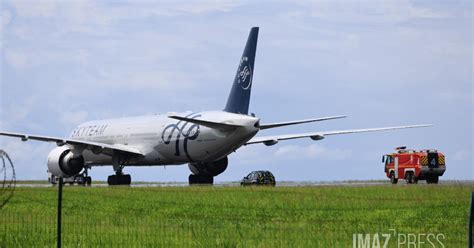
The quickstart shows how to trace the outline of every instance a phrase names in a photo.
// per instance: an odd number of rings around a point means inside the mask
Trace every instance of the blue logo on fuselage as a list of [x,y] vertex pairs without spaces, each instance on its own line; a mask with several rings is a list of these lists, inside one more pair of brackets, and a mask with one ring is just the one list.
[[[161,136],[162,140],[166,145],[170,144],[173,140],[176,133],[175,148],[175,156],[180,156],[180,142],[182,136],[183,138],[183,149],[185,154],[189,161],[193,161],[189,154],[188,149],[188,141],[197,139],[199,135],[200,131],[200,125],[179,120],[177,123],[168,125],[164,128]],[[202,116],[197,113],[193,113],[184,117],[194,119]]]

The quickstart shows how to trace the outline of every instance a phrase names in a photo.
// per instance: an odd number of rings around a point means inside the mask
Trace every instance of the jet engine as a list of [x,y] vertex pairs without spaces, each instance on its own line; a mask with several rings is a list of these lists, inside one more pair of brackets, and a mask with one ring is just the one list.
[[82,155],[78,156],[74,156],[73,152],[69,148],[65,147],[57,147],[50,152],[48,156],[48,168],[49,172],[56,176],[67,177],[71,176],[76,175],[81,172],[85,165],[84,157]]
[[225,157],[221,159],[216,161],[210,162],[201,162],[189,163],[189,167],[192,173],[196,174],[194,175],[199,175],[199,174],[203,175],[216,176],[220,174],[225,171],[228,165],[228,159],[229,158]]

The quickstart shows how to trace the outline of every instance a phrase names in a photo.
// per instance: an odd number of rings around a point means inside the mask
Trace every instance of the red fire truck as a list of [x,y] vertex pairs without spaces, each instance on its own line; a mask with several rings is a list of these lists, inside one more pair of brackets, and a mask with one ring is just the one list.
[[387,154],[383,156],[382,161],[384,164],[385,172],[392,184],[396,184],[399,179],[405,179],[408,184],[416,183],[420,180],[425,180],[429,184],[437,184],[439,180],[439,176],[443,175],[446,169],[445,162],[445,158],[444,154],[432,149],[416,151],[411,149],[406,149],[406,147],[397,147],[395,153]]

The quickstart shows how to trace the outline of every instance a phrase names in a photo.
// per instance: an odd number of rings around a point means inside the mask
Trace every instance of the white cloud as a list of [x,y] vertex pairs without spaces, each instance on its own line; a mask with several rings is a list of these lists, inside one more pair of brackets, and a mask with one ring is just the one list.
[[258,144],[254,145],[244,146],[238,149],[236,153],[231,153],[231,161],[235,161],[240,164],[245,165],[252,165],[271,164],[272,156],[271,156],[273,148],[265,146],[262,144]]
[[[4,34],[3,33],[7,25],[9,25],[11,21],[12,15],[10,11],[11,10],[6,9],[2,9],[0,13],[0,34]],[[2,36],[3,38],[3,35]]]
[[171,4],[160,4],[160,8],[154,8],[151,13],[158,15],[169,16],[173,16],[187,14],[201,14],[211,12],[228,12],[240,5],[237,1],[219,1],[215,0],[213,1],[205,1],[189,3],[175,2]]
[[79,110],[79,111],[63,111],[60,118],[63,123],[70,126],[79,124],[86,121],[88,117],[88,112],[83,110]]
[[14,126],[16,128],[25,127],[28,129],[33,129],[38,127],[36,123],[29,121],[32,112],[35,106],[37,106],[41,99],[36,96],[30,95],[30,96],[22,98],[21,101],[16,102],[15,104],[9,103],[8,104],[2,103],[2,115],[6,117],[1,119],[2,124],[2,128],[4,128],[7,130],[12,130]]
[[[302,5],[306,7],[305,12],[299,14],[302,15],[306,12],[312,17],[318,18],[330,21],[357,23],[368,23],[377,25],[383,23],[397,23],[413,19],[422,18],[445,18],[449,16],[445,13],[442,13],[429,8],[416,6],[410,0],[394,0],[390,1],[370,1],[369,5],[367,1],[325,1],[303,2]],[[295,12],[290,14],[295,17]]]
[[352,152],[349,150],[340,149],[338,148],[334,149],[330,149],[326,147],[319,144],[312,144],[307,146],[293,145],[288,145],[280,147],[274,152],[274,155],[281,158],[282,157],[289,159],[311,159],[334,160],[343,160],[347,159],[351,156]]
[[75,55],[74,51],[72,51],[65,49],[54,48],[52,49],[45,49],[40,46],[26,47],[18,47],[14,45],[7,44],[3,49],[4,53],[4,58],[3,62],[8,65],[17,70],[24,70],[28,67],[37,67],[48,64],[55,63],[59,64],[79,59]]
[[40,4],[36,1],[26,0],[28,1],[13,1],[9,3],[14,7],[19,18],[45,18],[60,21],[62,25],[54,25],[54,27],[60,29],[63,33],[72,32],[87,33],[100,35],[105,29],[109,29],[112,24],[118,21],[146,18],[154,16],[161,16],[170,17],[188,15],[198,15],[215,12],[228,12],[241,4],[235,1],[205,1],[189,3],[183,2],[164,2],[138,1],[122,2],[121,4],[100,2],[88,0],[74,1],[60,1],[54,0],[42,1]]
[[466,150],[459,150],[458,152],[457,150],[453,156],[453,160],[456,161],[464,161],[469,159],[469,155],[470,153]]
[[5,63],[12,67],[16,69],[21,69],[27,66],[27,55],[21,52],[5,49],[3,49],[4,53],[4,59]]
[[47,17],[51,17],[55,15],[58,11],[58,5],[59,1],[51,0],[38,2],[29,0],[19,0],[11,2],[15,7],[16,13],[19,17],[26,18]]

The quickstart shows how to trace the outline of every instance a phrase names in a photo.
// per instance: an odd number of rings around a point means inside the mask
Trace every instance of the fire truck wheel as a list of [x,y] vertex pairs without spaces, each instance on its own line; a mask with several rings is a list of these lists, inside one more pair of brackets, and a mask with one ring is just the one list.
[[414,182],[414,177],[413,172],[407,172],[406,175],[406,180],[407,184],[413,184]]
[[437,176],[431,176],[426,179],[426,180],[428,184],[437,184],[439,180],[439,177]]
[[392,170],[392,172],[390,172],[390,180],[392,184],[397,184],[398,180],[399,179],[395,178],[395,174]]

